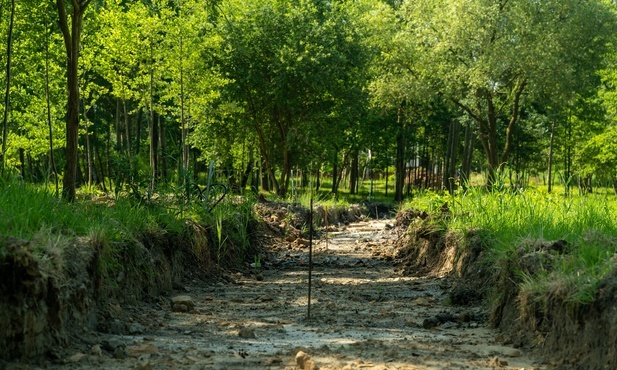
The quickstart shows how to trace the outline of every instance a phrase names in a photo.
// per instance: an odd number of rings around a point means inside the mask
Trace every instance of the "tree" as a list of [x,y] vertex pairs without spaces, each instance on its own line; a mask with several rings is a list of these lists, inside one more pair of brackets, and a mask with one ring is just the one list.
[[6,55],[7,59],[6,64],[6,75],[4,105],[2,128],[2,145],[0,155],[0,169],[4,172],[4,166],[7,143],[7,130],[8,126],[9,104],[11,80],[11,67],[12,47],[14,23],[15,7],[15,0],[11,0],[10,9],[10,15],[9,28],[7,36],[7,44]]
[[[56,0],[60,28],[63,36],[66,54],[66,72],[68,96],[67,101],[66,132],[66,159],[64,171],[63,186],[62,194],[63,198],[69,201],[74,201],[76,194],[76,178],[78,158],[78,134],[80,118],[79,113],[80,102],[79,83],[79,61],[82,24],[84,12],[92,0],[72,0],[69,6],[67,7],[64,0]],[[70,14],[70,25],[68,15]]]
[[494,184],[496,171],[502,170],[508,162],[513,143],[513,135],[525,102],[542,95],[563,96],[554,92],[571,92],[584,81],[588,81],[598,67],[612,28],[613,15],[604,1],[553,0],[539,2],[531,0],[467,1],[438,0],[407,3],[419,17],[416,21],[420,37],[435,74],[440,77],[440,85],[451,101],[477,122],[479,137],[487,157],[488,185]]
[[[322,117],[332,114],[341,101],[350,102],[349,87],[356,88],[350,77],[355,62],[361,62],[362,52],[358,36],[353,29],[345,27],[351,22],[345,3],[331,2],[262,0],[253,2],[226,1],[221,6],[224,15],[219,25],[219,31],[225,45],[224,50],[217,63],[221,71],[230,81],[225,90],[225,97],[231,101],[239,102],[246,115],[244,120],[255,133],[259,144],[259,149],[275,191],[284,196],[289,185],[291,171],[297,158],[294,154],[300,139],[301,127],[320,121]],[[277,169],[281,175],[277,180]]]

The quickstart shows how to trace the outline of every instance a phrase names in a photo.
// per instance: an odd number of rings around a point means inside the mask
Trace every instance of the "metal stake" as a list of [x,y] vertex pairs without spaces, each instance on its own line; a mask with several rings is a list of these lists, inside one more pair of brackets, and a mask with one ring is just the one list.
[[311,317],[311,298],[312,276],[312,269],[313,267],[312,262],[312,258],[313,224],[313,197],[311,192],[310,202],[309,225],[309,261],[308,266],[309,264],[308,283],[308,311],[307,316],[309,320]]

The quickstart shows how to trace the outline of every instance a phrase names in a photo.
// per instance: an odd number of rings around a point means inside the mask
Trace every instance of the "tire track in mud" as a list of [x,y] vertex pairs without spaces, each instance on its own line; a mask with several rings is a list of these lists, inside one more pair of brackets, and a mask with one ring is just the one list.
[[486,327],[486,315],[480,307],[454,307],[447,304],[448,278],[400,276],[391,262],[397,233],[385,220],[354,223],[323,235],[315,242],[312,305],[312,318],[307,319],[307,248],[279,248],[271,259],[252,275],[234,275],[230,283],[209,285],[193,284],[181,295],[189,295],[194,305],[189,312],[173,312],[165,298],[160,303],[125,309],[133,335],[116,335],[100,334],[88,344],[76,349],[75,354],[61,361],[64,368],[207,369],[298,369],[295,357],[300,350],[311,356],[316,367],[306,363],[305,368],[344,369],[543,369],[539,362],[521,349],[502,345],[497,331]]

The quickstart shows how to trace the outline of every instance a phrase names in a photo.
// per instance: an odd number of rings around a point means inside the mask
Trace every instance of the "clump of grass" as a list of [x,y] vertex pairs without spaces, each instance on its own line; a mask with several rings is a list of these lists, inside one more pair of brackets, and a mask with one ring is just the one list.
[[416,208],[432,213],[439,213],[446,202],[452,215],[445,220],[448,228],[463,230],[482,230],[489,240],[486,254],[494,265],[499,265],[499,261],[516,258],[518,249],[525,240],[566,240],[568,244],[567,252],[560,256],[552,271],[524,277],[521,287],[523,293],[540,297],[558,297],[574,307],[592,302],[601,279],[617,265],[611,261],[617,250],[617,203],[614,198],[607,195],[595,195],[564,197],[533,189],[514,191],[487,192],[481,188],[468,188],[453,195],[426,193],[405,204],[403,208]]

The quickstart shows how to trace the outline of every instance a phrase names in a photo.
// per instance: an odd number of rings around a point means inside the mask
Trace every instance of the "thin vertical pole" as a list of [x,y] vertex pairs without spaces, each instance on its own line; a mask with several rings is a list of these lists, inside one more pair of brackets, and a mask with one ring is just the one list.
[[311,190],[310,204],[309,223],[309,259],[308,290],[308,311],[307,316],[309,320],[311,317],[311,298],[312,276],[312,272],[313,266],[312,262],[313,238],[313,195]]

